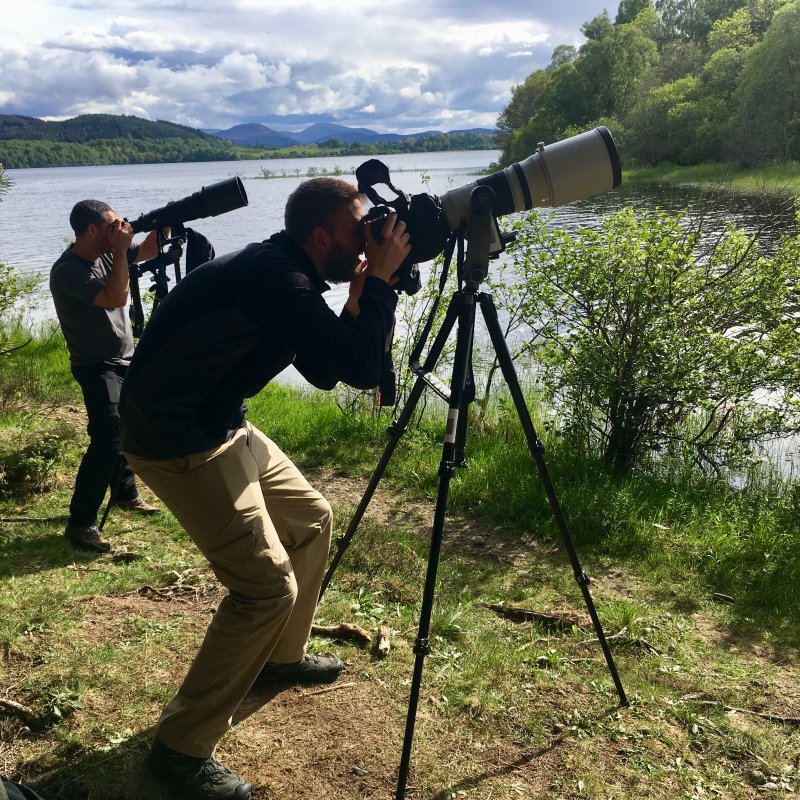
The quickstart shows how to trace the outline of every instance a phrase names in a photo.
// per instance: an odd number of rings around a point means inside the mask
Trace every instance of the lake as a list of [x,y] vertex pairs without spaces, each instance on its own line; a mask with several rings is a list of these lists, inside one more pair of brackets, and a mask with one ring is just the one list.
[[[210,239],[218,255],[240,248],[251,241],[260,241],[282,228],[284,201],[310,170],[326,171],[341,170],[347,178],[366,157],[323,158],[9,170],[14,186],[0,201],[0,262],[12,265],[23,273],[36,273],[43,277],[33,317],[41,319],[55,317],[46,281],[51,266],[73,235],[67,220],[74,202],[87,198],[103,199],[129,219],[199,191],[203,187],[237,175],[244,181],[249,206],[215,217],[188,223]],[[706,217],[709,227],[720,229],[730,222],[753,232],[767,223],[777,222],[779,232],[792,229],[793,212],[752,197],[677,187],[624,187],[553,210],[553,224],[570,229],[580,226],[595,227],[603,216],[629,204],[646,210],[658,206],[667,210],[689,209]],[[499,158],[499,151],[461,151],[381,156],[392,174],[392,184],[410,194],[428,191],[437,195],[471,182]],[[346,298],[346,287],[335,287],[327,296],[329,303],[338,310]],[[394,196],[386,187],[377,186],[378,192],[388,199]],[[260,178],[262,169],[283,177]],[[150,285],[149,275],[139,279],[143,290]]]
[[[55,318],[46,280],[51,266],[72,236],[67,219],[74,203],[87,197],[105,200],[130,219],[199,191],[203,187],[237,175],[243,180],[249,201],[246,207],[215,217],[188,223],[210,239],[219,255],[242,247],[249,242],[262,240],[281,228],[286,197],[311,170],[326,171],[340,170],[349,178],[365,157],[327,158],[10,170],[13,187],[0,201],[0,262],[12,265],[24,273],[37,273],[43,277],[36,307],[31,309],[34,320]],[[753,233],[762,230],[762,244],[775,243],[780,236],[795,230],[792,206],[784,202],[736,193],[669,186],[623,186],[618,189],[550,211],[553,225],[568,229],[597,226],[604,216],[627,205],[646,211],[658,207],[668,211],[688,210],[691,217],[704,216],[706,230],[722,230],[729,223]],[[409,194],[427,191],[438,195],[473,181],[500,157],[498,151],[453,152],[387,155],[380,158],[390,168],[393,184]],[[347,288],[338,286],[326,295],[329,304],[338,311],[345,301]],[[303,381],[291,367],[279,377],[290,382]],[[143,291],[151,284],[148,275],[139,279]],[[262,169],[283,177],[261,178]],[[392,196],[387,188],[378,186],[379,195]],[[502,269],[502,261],[492,263],[492,270]],[[476,330],[477,337],[484,339],[484,331]],[[795,440],[788,449],[797,451]],[[777,462],[784,457],[773,453]]]
[[[129,219],[199,191],[203,187],[237,175],[243,180],[249,203],[246,207],[219,216],[186,223],[209,238],[218,255],[238,249],[251,242],[263,240],[283,227],[283,210],[287,196],[303,180],[309,170],[344,170],[344,177],[354,180],[352,173],[365,157],[270,160],[8,170],[8,174],[15,184],[0,202],[0,262],[15,266],[21,273],[37,273],[46,277],[38,297],[40,306],[37,316],[55,316],[46,281],[51,266],[73,235],[67,220],[74,202],[88,198],[104,200]],[[499,157],[497,150],[384,156],[380,158],[391,169],[393,185],[411,194],[427,191],[438,194],[467,183]],[[328,294],[331,304],[341,306],[347,293],[345,287],[336,287]],[[259,178],[262,169],[288,177]],[[379,185],[378,192],[391,200],[392,192]],[[139,279],[143,290],[151,284],[147,275]],[[430,177],[429,188],[422,184],[423,173]]]

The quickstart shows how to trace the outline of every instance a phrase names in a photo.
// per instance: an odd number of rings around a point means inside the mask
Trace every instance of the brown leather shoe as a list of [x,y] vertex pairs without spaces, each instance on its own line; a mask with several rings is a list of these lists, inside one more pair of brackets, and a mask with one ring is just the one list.
[[129,500],[119,500],[115,501],[114,506],[122,510],[134,512],[145,515],[152,515],[160,512],[160,508],[147,504],[140,496]]
[[79,526],[68,524],[64,532],[64,536],[69,540],[72,545],[81,549],[89,550],[102,553],[108,553],[111,549],[110,543],[102,537],[98,528],[96,525],[86,526]]

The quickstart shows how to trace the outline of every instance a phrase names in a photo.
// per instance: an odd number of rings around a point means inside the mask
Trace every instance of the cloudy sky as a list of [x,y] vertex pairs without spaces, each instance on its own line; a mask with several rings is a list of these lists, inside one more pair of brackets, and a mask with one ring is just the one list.
[[607,8],[613,20],[618,3],[589,0],[339,0],[99,0],[4,0],[0,52],[0,114],[20,114],[44,118],[64,118],[86,113],[128,114],[206,128],[225,128],[243,122],[259,122],[279,130],[299,130],[318,120],[388,132],[408,132],[493,126],[513,87],[534,70],[547,65],[556,44],[582,44],[581,25]]

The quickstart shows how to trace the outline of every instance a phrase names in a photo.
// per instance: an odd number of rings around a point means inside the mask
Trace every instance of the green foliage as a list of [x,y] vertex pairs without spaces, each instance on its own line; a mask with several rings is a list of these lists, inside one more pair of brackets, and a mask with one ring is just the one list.
[[238,146],[218,137],[187,127],[166,122],[152,122],[134,117],[97,114],[83,115],[61,122],[46,122],[34,118],[0,115],[0,153],[7,166],[15,168],[120,164],[161,163],[272,158],[365,155],[463,150],[491,149],[496,146],[494,135],[476,132],[449,133],[399,139],[395,142],[377,143],[345,143],[340,140],[330,140],[319,145],[273,148]]
[[67,426],[47,424],[44,428],[40,423],[20,429],[20,436],[0,441],[0,497],[7,499],[13,498],[19,500],[30,495],[52,490],[56,474],[62,465],[71,443],[75,441],[75,430]]
[[272,159],[320,157],[371,156],[401,153],[417,153],[456,150],[476,150],[493,149],[498,146],[495,134],[462,132],[415,137],[410,136],[390,142],[377,142],[373,143],[357,142],[346,143],[337,139],[328,140],[321,143],[302,146],[264,148],[257,146],[252,147],[234,146],[236,157],[240,159]]
[[775,160],[800,160],[800,2],[796,0],[777,11],[761,42],[753,46],[746,54],[736,90],[738,105],[734,129],[737,133],[734,144],[742,162],[746,164],[760,164]]
[[582,26],[587,40],[574,58],[556,48],[551,66],[536,72],[514,89],[511,100],[498,119],[503,165],[529,156],[539,141],[554,142],[597,124],[610,125],[626,161],[649,165],[669,161],[683,165],[728,160],[749,164],[800,158],[800,118],[798,112],[800,92],[798,0],[656,0],[621,0],[614,24],[605,12]]
[[0,202],[2,199],[2,195],[6,193],[10,188],[12,184],[11,180],[5,172],[4,165],[0,162]]
[[219,138],[192,128],[168,122],[152,121],[126,115],[96,114],[87,114],[61,121],[46,121],[30,117],[0,115],[0,141],[23,139],[31,141],[56,141],[74,143],[85,143],[99,140],[126,137],[137,140],[157,140],[170,139],[205,140],[216,143]]
[[131,116],[102,114],[89,114],[62,121],[49,122],[29,117],[0,115],[0,151],[7,166],[17,168],[59,166],[77,166],[101,164],[152,163],[235,159],[236,155],[230,143],[219,138],[188,127],[166,122],[154,122]]
[[35,275],[22,276],[13,266],[0,263],[0,330],[6,331],[17,326],[20,318],[24,311],[22,305],[24,301],[28,300],[35,290],[39,283],[39,277]]
[[10,140],[0,143],[0,151],[10,167],[19,168],[61,166],[78,166],[120,164],[160,163],[229,160],[235,160],[237,156],[231,145],[220,139],[190,139],[177,137],[169,139],[135,139],[123,137],[115,139],[98,139],[83,143],[52,141]]
[[607,464],[624,473],[634,468],[652,451],[691,458],[704,465],[741,464],[751,458],[757,442],[769,435],[782,435],[796,428],[794,363],[800,344],[793,315],[795,287],[800,276],[800,241],[788,239],[774,256],[762,255],[755,240],[732,228],[715,237],[703,236],[702,223],[656,211],[638,217],[630,207],[606,218],[600,231],[580,230],[569,238],[565,232],[548,230],[542,218],[534,215],[518,225],[518,238],[511,250],[519,280],[528,289],[527,319],[535,335],[530,345],[544,365],[543,380],[558,403],[568,438],[591,451],[597,448]]

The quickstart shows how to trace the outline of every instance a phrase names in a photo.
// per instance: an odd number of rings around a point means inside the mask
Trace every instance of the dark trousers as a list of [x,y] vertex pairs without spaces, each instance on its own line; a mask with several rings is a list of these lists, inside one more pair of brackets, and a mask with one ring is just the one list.
[[81,387],[88,418],[87,432],[91,441],[79,467],[70,506],[69,524],[79,526],[96,525],[98,511],[112,480],[119,481],[115,494],[115,500],[129,500],[138,496],[133,472],[121,453],[121,427],[118,407],[121,386],[126,372],[125,366],[102,362],[97,364],[72,366],[72,374]]

